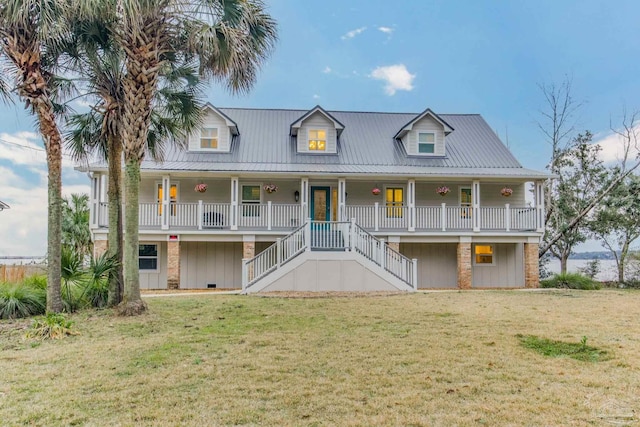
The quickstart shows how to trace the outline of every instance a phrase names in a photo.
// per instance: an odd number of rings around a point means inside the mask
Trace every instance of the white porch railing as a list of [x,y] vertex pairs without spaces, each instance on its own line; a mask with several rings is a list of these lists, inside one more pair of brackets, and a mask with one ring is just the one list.
[[[160,227],[161,223],[163,206],[157,203],[139,203],[139,227]],[[177,206],[175,203],[170,205],[168,209],[169,211],[167,214],[171,216],[175,214]]]
[[417,290],[417,260],[411,260],[391,248],[383,241],[378,239],[356,224],[354,220],[350,222],[338,222],[308,221],[303,225],[256,256],[250,259],[243,260],[242,279],[243,290],[291,260],[304,251],[313,250],[353,251],[358,253],[413,288]]

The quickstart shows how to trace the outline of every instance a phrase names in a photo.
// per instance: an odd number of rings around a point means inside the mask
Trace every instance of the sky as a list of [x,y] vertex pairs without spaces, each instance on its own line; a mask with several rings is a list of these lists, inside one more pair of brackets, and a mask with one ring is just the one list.
[[[548,162],[550,149],[538,127],[545,104],[539,85],[559,84],[567,77],[572,80],[572,96],[582,105],[576,115],[576,130],[591,130],[597,141],[603,141],[607,154],[616,151],[611,128],[619,125],[624,111],[640,110],[640,25],[636,24],[640,11],[640,1],[481,0],[455,1],[398,0],[393,2],[376,0],[274,0],[265,2],[279,26],[279,43],[260,73],[256,86],[248,94],[232,95],[221,84],[211,83],[206,100],[219,107],[280,108],[309,109],[318,104],[328,110],[419,112],[429,108],[437,113],[480,113],[525,167],[542,170]],[[0,199],[10,205],[11,209],[0,212],[0,256],[44,255],[46,248],[47,191],[46,158],[34,119],[24,109],[23,103],[17,101],[12,105],[0,104]],[[88,177],[74,170],[74,162],[65,155],[63,174],[63,194],[89,192]]]

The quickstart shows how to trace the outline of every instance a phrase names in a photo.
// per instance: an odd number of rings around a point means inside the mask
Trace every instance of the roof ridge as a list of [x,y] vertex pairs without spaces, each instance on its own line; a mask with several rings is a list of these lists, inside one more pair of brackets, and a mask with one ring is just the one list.
[[[310,109],[277,108],[241,107],[215,107],[219,109],[230,110],[261,111],[278,111],[301,112],[307,112],[312,110],[318,106],[315,106]],[[417,115],[423,112],[401,112],[379,111],[348,110],[331,110],[322,108],[329,113],[343,113],[366,114],[380,114]],[[437,113],[438,115],[457,116],[481,116],[481,113]]]

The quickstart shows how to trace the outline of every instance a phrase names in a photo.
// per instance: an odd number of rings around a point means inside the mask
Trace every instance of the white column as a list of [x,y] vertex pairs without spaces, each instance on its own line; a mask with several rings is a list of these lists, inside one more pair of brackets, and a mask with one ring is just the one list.
[[309,218],[311,216],[309,212],[308,206],[309,202],[309,183],[308,178],[301,178],[300,197],[301,210],[302,220]]
[[273,216],[272,213],[272,201],[268,201],[267,204],[267,229],[270,230],[272,229]]
[[170,181],[170,176],[166,175],[162,177],[162,201],[161,199],[162,206],[161,229],[165,230],[169,230],[170,206],[170,190],[171,186]]
[[510,204],[506,203],[508,204],[505,204],[505,223],[506,231],[509,232],[511,227],[511,221],[510,208]]
[[442,203],[441,206],[441,221],[442,231],[446,231],[446,217],[447,219],[446,212],[446,203]]
[[408,231],[415,231],[416,220],[415,199],[415,179],[409,179],[407,185],[407,195],[408,217]]
[[345,221],[349,220],[345,217],[346,195],[346,178],[338,178],[338,216],[337,221]]
[[472,199],[473,215],[472,213],[473,219],[473,231],[480,231],[481,220],[480,215],[480,183],[478,180],[474,180],[472,184]]
[[379,231],[379,204],[380,203],[376,202],[374,204],[374,229],[375,231]]
[[238,177],[231,177],[231,200],[230,217],[231,215],[230,228],[232,230],[238,230],[239,216],[239,181]]
[[203,202],[202,200],[198,200],[197,215],[197,224],[198,230],[202,230],[203,224],[203,213],[204,215],[203,208]]
[[535,181],[535,196],[536,218],[536,232],[544,232],[545,226],[545,208],[544,185],[544,181]]
[[99,191],[99,181],[96,176],[92,176],[91,181],[91,189],[90,220],[90,224],[91,228],[97,228],[99,223],[100,206],[98,197]]

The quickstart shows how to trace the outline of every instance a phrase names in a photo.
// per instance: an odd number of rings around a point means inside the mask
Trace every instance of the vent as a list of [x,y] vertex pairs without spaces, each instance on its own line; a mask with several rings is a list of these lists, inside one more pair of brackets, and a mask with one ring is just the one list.
[[208,285],[207,283],[207,288],[212,289],[217,288],[217,284],[213,283],[209,283]]

